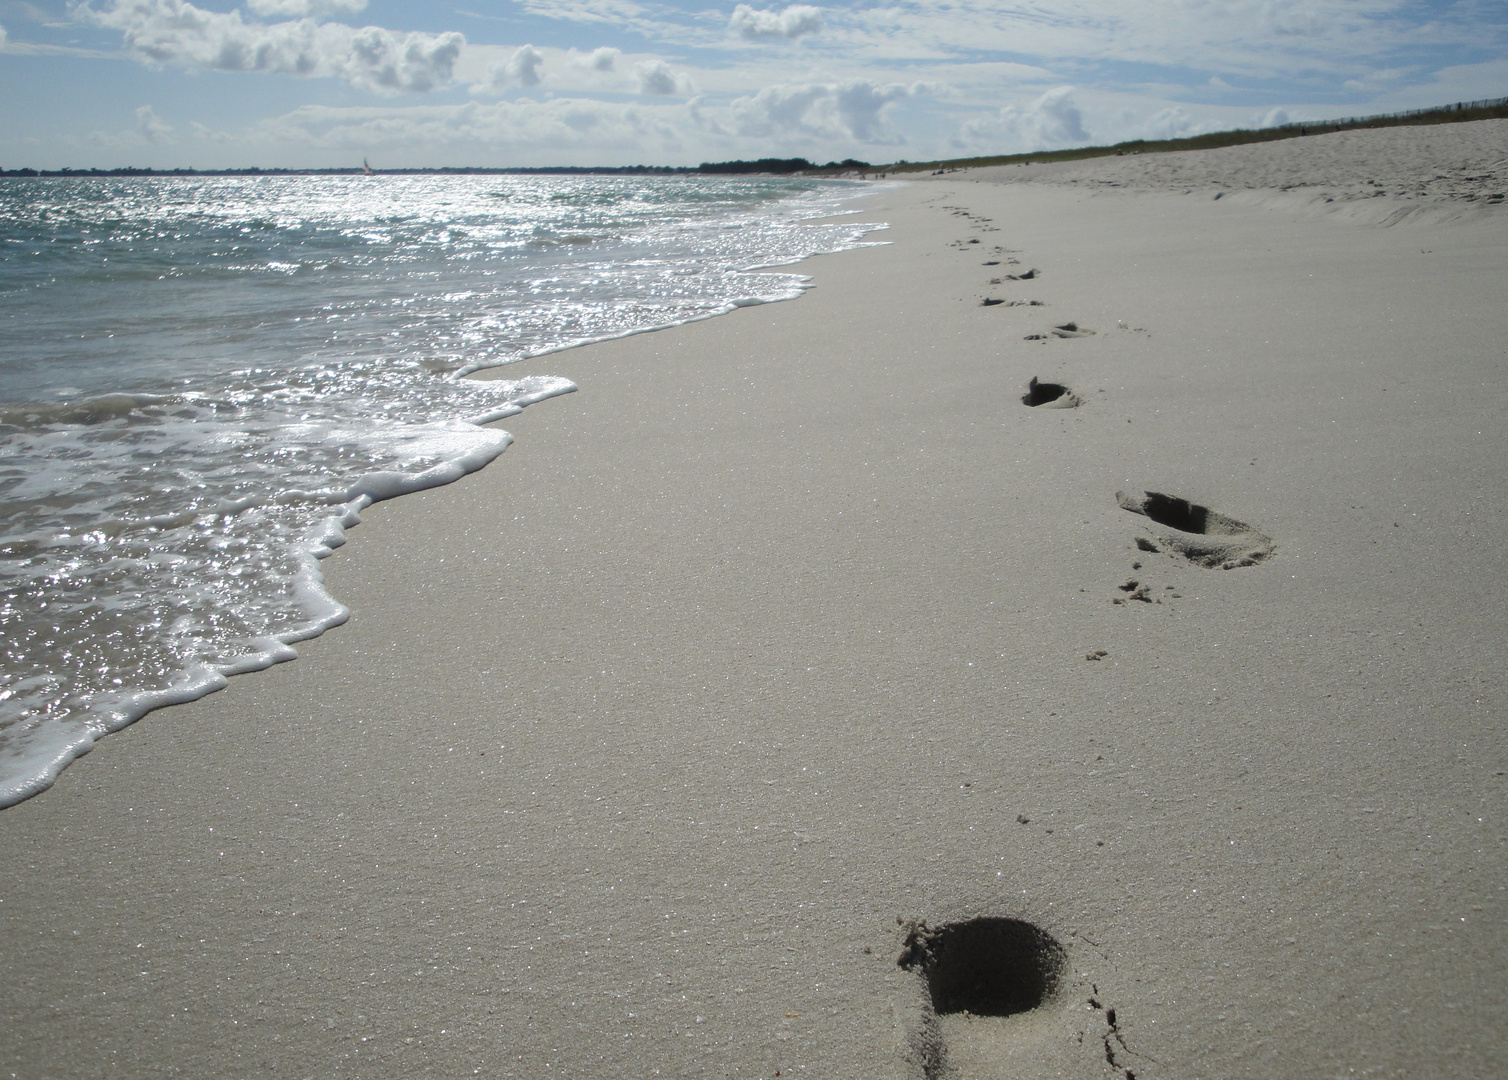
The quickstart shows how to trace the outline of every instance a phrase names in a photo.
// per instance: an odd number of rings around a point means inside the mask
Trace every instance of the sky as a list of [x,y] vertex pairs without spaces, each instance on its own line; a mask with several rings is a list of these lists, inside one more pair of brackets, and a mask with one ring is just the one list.
[[235,167],[425,166],[672,165],[770,156],[885,163],[1020,152],[1394,111],[1508,95],[1508,0],[852,0],[765,6],[709,0],[199,0],[0,0],[0,168]]

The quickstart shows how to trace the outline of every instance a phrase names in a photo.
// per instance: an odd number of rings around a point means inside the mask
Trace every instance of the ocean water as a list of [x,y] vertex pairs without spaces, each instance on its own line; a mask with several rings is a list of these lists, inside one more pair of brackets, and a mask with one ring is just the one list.
[[838,212],[858,185],[801,178],[425,177],[104,178],[0,180],[0,807],[45,789],[69,760],[153,708],[202,696],[236,675],[293,657],[292,644],[343,622],[347,611],[323,589],[318,567],[372,501],[451,481],[492,461],[512,439],[491,423],[575,387],[564,379],[470,380],[465,373],[580,344],[799,296],[806,279],[764,269],[865,243],[873,223],[805,223]]

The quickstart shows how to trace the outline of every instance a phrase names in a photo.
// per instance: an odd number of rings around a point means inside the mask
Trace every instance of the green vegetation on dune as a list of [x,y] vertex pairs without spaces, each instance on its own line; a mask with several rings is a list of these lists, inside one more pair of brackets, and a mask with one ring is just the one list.
[[902,161],[891,165],[874,167],[887,172],[909,172],[1016,164],[1060,162],[1116,155],[1210,149],[1244,144],[1274,141],[1317,134],[1356,129],[1424,125],[1508,118],[1508,97],[1375,116],[1337,120],[1297,122],[1263,129],[1241,129],[1203,134],[1186,138],[1154,141],[1135,140],[1112,145],[915,163]]

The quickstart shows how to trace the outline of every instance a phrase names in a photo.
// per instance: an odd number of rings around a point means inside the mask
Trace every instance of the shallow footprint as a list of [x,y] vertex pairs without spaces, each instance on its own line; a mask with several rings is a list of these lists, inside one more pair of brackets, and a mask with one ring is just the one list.
[[1149,539],[1139,538],[1136,545],[1142,550],[1151,552],[1168,551],[1178,554],[1199,566],[1227,569],[1254,565],[1267,559],[1277,548],[1272,539],[1249,525],[1187,500],[1157,492],[1148,491],[1138,495],[1116,492],[1117,503],[1124,509],[1143,516],[1173,531],[1158,535],[1161,546]]
[[[1054,339],[1070,339],[1094,336],[1095,331],[1083,328],[1074,322],[1069,322],[1052,327],[1050,331],[1033,333],[1024,336],[1024,340],[1033,341],[1046,341]],[[1042,306],[1040,302],[1032,301],[1029,306]]]
[[1030,381],[1027,392],[1021,399],[1024,405],[1034,408],[1074,408],[1084,405],[1084,400],[1065,385],[1054,383],[1042,382],[1034,376]]

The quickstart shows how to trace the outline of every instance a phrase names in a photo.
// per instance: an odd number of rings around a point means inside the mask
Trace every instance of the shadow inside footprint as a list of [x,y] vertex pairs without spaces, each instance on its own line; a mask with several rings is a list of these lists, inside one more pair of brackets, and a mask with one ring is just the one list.
[[1072,338],[1094,336],[1094,331],[1079,327],[1075,322],[1069,322],[1053,328],[1052,332],[1054,336],[1061,338]]
[[1021,399],[1024,405],[1034,408],[1046,407],[1053,408],[1075,408],[1084,404],[1084,400],[1063,384],[1041,382],[1034,376],[1030,381],[1027,392]]
[[925,979],[934,1011],[939,1015],[955,1013],[1002,1017],[1028,1012],[1050,1001],[1058,989],[1067,958],[1059,942],[1032,924],[1017,919],[984,917],[930,929],[921,923],[912,929],[899,962],[906,970],[918,970]]
[[[1163,546],[1200,566],[1226,569],[1254,565],[1268,558],[1277,548],[1272,539],[1249,525],[1190,501],[1161,493],[1148,491],[1138,496],[1117,491],[1116,500],[1121,507],[1174,531],[1160,535]],[[1140,550],[1155,552],[1163,549],[1144,538],[1138,538],[1137,545]]]

